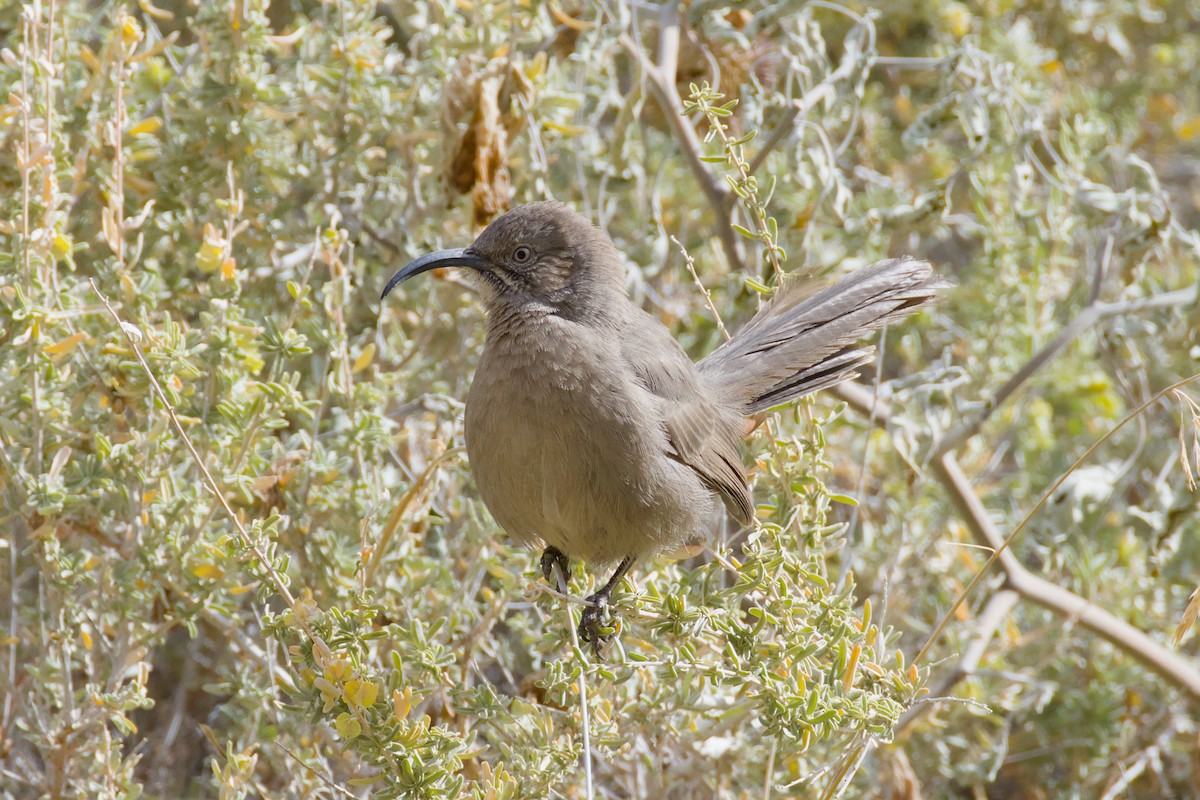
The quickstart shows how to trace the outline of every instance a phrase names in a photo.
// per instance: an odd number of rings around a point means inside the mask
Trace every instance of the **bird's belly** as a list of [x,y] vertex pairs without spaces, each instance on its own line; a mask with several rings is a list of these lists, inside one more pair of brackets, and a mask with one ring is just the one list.
[[695,536],[712,518],[714,498],[691,470],[666,457],[662,426],[637,414],[635,399],[621,396],[623,387],[554,370],[552,376],[542,375],[544,364],[533,370],[512,369],[500,374],[481,365],[468,398],[466,414],[466,447],[480,495],[495,519],[512,536],[526,545],[542,540],[570,557],[600,564],[645,555]]

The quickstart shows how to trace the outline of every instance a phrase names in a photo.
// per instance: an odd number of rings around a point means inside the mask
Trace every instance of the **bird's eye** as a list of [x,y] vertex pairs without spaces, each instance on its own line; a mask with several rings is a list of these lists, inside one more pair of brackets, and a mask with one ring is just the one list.
[[513,252],[512,258],[515,263],[520,264],[526,264],[533,260],[534,253],[533,249],[526,245],[519,245]]

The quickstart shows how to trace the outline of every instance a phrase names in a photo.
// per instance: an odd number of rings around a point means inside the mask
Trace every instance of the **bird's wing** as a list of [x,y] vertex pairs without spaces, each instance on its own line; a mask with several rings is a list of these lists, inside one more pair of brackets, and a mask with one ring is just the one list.
[[717,492],[730,512],[744,525],[753,519],[753,498],[748,486],[739,446],[744,430],[744,421],[735,411],[721,408],[708,397],[700,376],[694,365],[667,330],[656,320],[645,314],[645,320],[637,322],[621,339],[622,355],[643,388],[659,399],[663,422],[669,441],[669,456],[694,470],[707,487]]
[[741,524],[749,524],[753,517],[753,498],[748,486],[738,443],[740,436],[727,425],[714,425],[714,411],[710,404],[704,403],[674,404],[664,421],[673,450],[671,456],[694,470],[708,487],[718,492],[728,509]]

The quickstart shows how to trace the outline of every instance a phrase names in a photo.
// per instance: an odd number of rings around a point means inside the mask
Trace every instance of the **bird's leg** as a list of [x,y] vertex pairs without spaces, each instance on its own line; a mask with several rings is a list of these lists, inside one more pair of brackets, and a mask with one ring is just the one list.
[[627,557],[621,561],[613,575],[603,587],[585,600],[587,604],[584,609],[578,629],[578,636],[582,641],[592,643],[597,648],[607,637],[602,637],[600,632],[607,615],[607,610],[612,591],[634,563],[634,557]]
[[[553,546],[547,546],[543,551],[540,562],[543,576],[545,580],[553,585],[556,583],[559,590],[563,595],[568,593],[568,583],[570,572],[570,566],[569,559],[560,550]],[[552,580],[552,575],[556,566],[558,567],[559,575],[557,582]]]

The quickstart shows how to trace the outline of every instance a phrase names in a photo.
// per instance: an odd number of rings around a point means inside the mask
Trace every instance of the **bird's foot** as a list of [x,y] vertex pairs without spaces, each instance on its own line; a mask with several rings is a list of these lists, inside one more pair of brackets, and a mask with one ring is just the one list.
[[[557,586],[558,590],[564,594],[568,593],[568,584],[570,573],[570,567],[569,558],[555,547],[547,546],[541,556],[540,563],[543,576],[547,582]],[[553,579],[554,569],[557,565],[559,576],[557,581]]]
[[586,604],[577,631],[579,639],[592,645],[596,655],[600,655],[602,645],[610,639],[615,632],[611,626],[612,618],[609,612],[609,605],[612,592],[635,561],[634,556],[627,556],[620,563],[612,576],[603,587],[585,600]]
[[598,653],[602,645],[612,638],[613,632],[611,625],[612,618],[609,609],[610,593],[607,589],[598,592],[586,598],[585,605],[577,631],[579,639],[583,642],[592,644],[594,650]]

